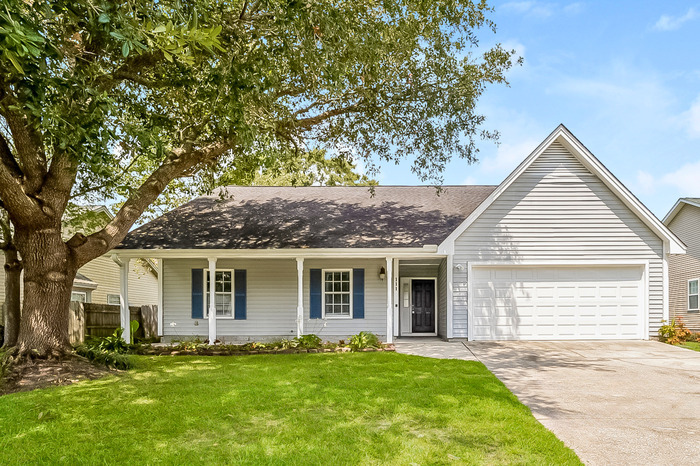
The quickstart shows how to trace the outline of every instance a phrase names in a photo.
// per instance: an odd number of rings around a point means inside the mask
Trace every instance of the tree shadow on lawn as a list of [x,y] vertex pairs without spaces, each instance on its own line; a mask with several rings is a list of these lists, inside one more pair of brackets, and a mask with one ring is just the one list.
[[[387,353],[271,355],[214,358],[190,357],[140,359],[143,368],[127,374],[46,392],[33,392],[13,400],[12,417],[0,420],[5,425],[10,424],[11,433],[2,450],[23,452],[16,458],[31,461],[55,459],[57,442],[61,444],[61,453],[68,461],[89,458],[95,461],[124,462],[134,459],[144,462],[282,463],[443,463],[454,457],[467,462],[576,462],[576,456],[540,425],[513,395],[480,364],[461,361],[434,360]],[[54,410],[51,422],[41,424],[34,413],[49,406]]]

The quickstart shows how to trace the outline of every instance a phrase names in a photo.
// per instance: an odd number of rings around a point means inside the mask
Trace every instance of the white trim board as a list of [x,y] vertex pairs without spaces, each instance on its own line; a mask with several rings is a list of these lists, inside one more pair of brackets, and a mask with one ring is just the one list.
[[489,206],[495,202],[508,187],[525,172],[540,155],[554,142],[561,142],[576,159],[595,175],[634,213],[659,237],[669,242],[670,253],[679,254],[685,254],[686,246],[634,196],[567,128],[563,125],[559,125],[471,214],[438,246],[438,252],[445,254],[453,250],[455,240],[467,230],[471,224],[484,213]]

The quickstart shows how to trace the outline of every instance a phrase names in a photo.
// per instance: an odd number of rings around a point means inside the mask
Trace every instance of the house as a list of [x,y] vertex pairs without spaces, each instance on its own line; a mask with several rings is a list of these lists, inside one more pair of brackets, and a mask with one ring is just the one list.
[[123,262],[122,296],[128,296],[128,259],[145,256],[159,258],[159,332],[166,340],[193,336],[227,341],[278,338],[314,333],[325,339],[339,339],[363,330],[374,332],[390,343],[396,337],[435,335],[447,339],[493,340],[646,339],[656,335],[662,320],[667,319],[668,254],[684,254],[684,244],[615,178],[564,126],[560,126],[498,186],[447,186],[439,195],[433,186],[394,186],[364,187],[230,187],[194,200],[131,232],[114,252]]
[[699,304],[700,274],[700,198],[680,198],[663,220],[664,224],[687,246],[687,254],[683,255],[670,254],[669,259],[669,318],[681,317],[688,328],[694,331],[700,331],[700,308]]
[[[108,254],[95,259],[80,268],[73,283],[71,300],[91,303],[120,305],[120,267]],[[158,295],[157,265],[151,259],[139,258],[132,262],[129,278],[129,287],[131,291],[129,302],[131,306],[153,305],[157,303]],[[87,206],[92,214],[91,220],[94,227],[103,225],[114,217],[105,206]],[[5,282],[4,258],[0,254],[0,284]],[[4,286],[0,285],[0,302],[4,303],[5,293]],[[68,225],[64,230],[64,236],[68,237],[72,235],[72,228]],[[89,230],[91,225],[81,225]]]

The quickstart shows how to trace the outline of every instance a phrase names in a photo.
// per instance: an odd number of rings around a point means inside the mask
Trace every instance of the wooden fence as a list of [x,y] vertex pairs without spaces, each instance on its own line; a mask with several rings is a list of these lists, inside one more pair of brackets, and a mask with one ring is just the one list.
[[[103,304],[71,302],[69,324],[70,339],[72,344],[83,342],[89,336],[99,337],[112,335],[117,328],[121,327],[120,314],[120,306]],[[139,328],[133,337],[140,338],[150,338],[157,337],[157,306],[153,305],[130,306],[130,320],[135,320],[139,322]]]

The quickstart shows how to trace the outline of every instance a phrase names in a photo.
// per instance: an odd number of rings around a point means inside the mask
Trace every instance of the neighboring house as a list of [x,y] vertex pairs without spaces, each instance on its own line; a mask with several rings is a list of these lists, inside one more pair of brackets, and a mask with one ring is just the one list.
[[[683,253],[686,247],[593,156],[565,127],[559,126],[500,186],[447,186],[438,196],[434,187],[377,186],[371,195],[367,187],[228,187],[226,196],[202,196],[131,232],[114,252],[122,259],[150,256],[159,259],[159,333],[168,339],[196,336],[227,341],[278,338],[314,333],[325,339],[343,338],[363,330],[373,332],[389,342],[396,337],[435,335],[448,339],[498,340],[647,339],[654,336],[668,313],[666,264],[669,253]],[[125,280],[122,293],[129,293]]]
[[[103,304],[120,304],[120,266],[110,257],[111,253],[95,259],[80,268],[73,283],[71,300],[76,301]],[[131,270],[129,276],[129,287],[131,291],[129,298],[130,306],[156,305],[158,297],[158,291],[157,264],[151,260],[140,258],[131,262]],[[93,224],[103,224],[111,219],[112,215],[105,206],[93,206],[89,208],[94,212]],[[0,254],[0,283],[4,284],[5,275],[4,266],[4,260]],[[4,303],[5,292],[4,285],[0,285],[0,303]],[[70,236],[70,229],[66,228],[65,236]]]
[[669,255],[669,292],[670,318],[682,317],[687,327],[694,331],[700,331],[700,305],[699,301],[700,281],[700,198],[680,198],[663,220],[665,224],[687,247],[687,255]]

